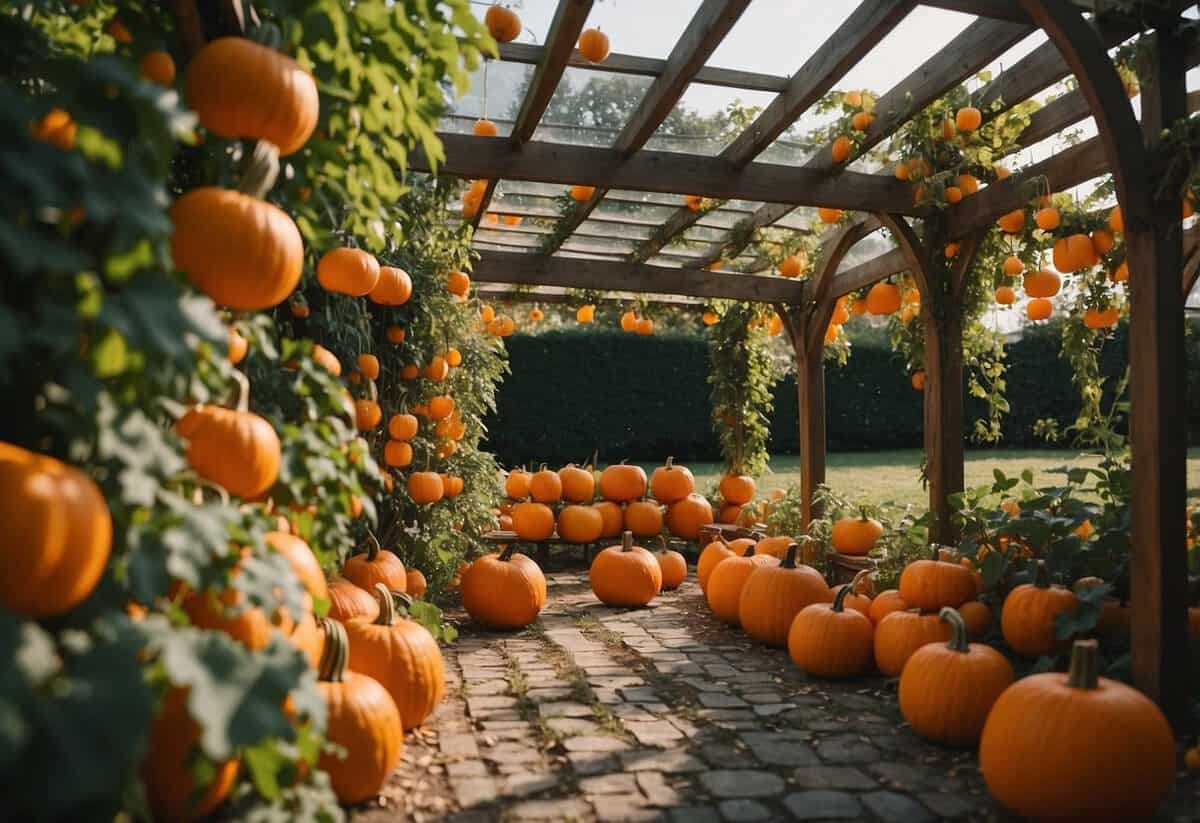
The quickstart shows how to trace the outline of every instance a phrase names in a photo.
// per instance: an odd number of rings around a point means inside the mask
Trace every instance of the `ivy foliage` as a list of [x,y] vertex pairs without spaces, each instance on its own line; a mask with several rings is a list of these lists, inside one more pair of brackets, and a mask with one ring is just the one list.
[[756,476],[766,470],[769,458],[766,446],[773,403],[772,389],[778,378],[768,351],[769,336],[760,323],[761,310],[757,304],[729,302],[721,305],[719,322],[710,328],[709,346],[710,376],[713,427],[719,437],[726,473],[744,473]]

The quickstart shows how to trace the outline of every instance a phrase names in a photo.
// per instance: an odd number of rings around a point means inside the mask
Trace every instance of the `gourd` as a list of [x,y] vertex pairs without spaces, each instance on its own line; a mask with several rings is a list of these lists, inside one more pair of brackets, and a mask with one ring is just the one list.
[[1003,805],[1022,818],[1037,821],[1098,820],[1150,820],[1171,789],[1175,776],[1175,747],[1172,732],[1164,716],[1152,701],[1131,687],[1099,676],[1099,651],[1095,640],[1078,640],[1073,647],[1069,673],[1043,673],[1025,677],[1008,688],[995,703],[983,729],[979,750],[980,768],[991,794]]
[[707,602],[714,615],[723,622],[733,625],[738,625],[740,600],[745,581],[755,569],[761,566],[774,566],[779,564],[779,559],[769,555],[755,554],[753,544],[745,548],[741,556],[731,556],[723,559],[714,567],[709,575],[707,588],[705,592]]
[[90,595],[106,569],[111,552],[112,520],[104,498],[96,483],[83,472],[57,460],[0,441],[0,523],[4,524],[0,534],[0,607],[12,613],[35,618],[53,617],[72,609]]
[[324,697],[326,706],[326,739],[343,749],[345,753],[323,752],[318,762],[319,768],[328,773],[333,790],[340,803],[349,805],[362,802],[376,796],[398,763],[403,750],[403,727],[400,712],[387,690],[373,678],[347,669],[349,646],[346,630],[340,622],[322,619],[326,640],[318,687]]
[[349,645],[348,664],[354,671],[374,679],[387,690],[398,708],[404,730],[416,728],[429,716],[443,697],[445,690],[445,664],[436,641],[426,628],[415,621],[399,616],[395,608],[394,592],[381,582],[374,585],[374,594],[380,607],[378,617],[373,621],[357,619],[346,622],[345,627]]
[[922,614],[916,609],[891,612],[877,623],[874,638],[874,648],[876,665],[883,674],[894,677],[900,675],[909,659],[918,649],[927,644],[948,641],[950,637],[950,628],[941,622],[937,614]]
[[390,590],[405,594],[407,587],[407,573],[405,567],[397,555],[390,551],[382,548],[374,534],[368,533],[367,551],[349,557],[342,566],[341,573],[343,577],[368,592],[373,593],[380,582]]
[[1059,614],[1072,612],[1078,607],[1078,599],[1074,593],[1062,586],[1050,585],[1045,562],[1039,559],[1035,565],[1035,582],[1023,584],[1014,588],[1005,599],[1001,611],[1001,630],[1006,642],[1016,653],[1030,658],[1049,654],[1064,645],[1055,635],[1055,619]]
[[509,545],[498,554],[489,554],[474,561],[461,573],[461,588],[463,607],[474,620],[493,629],[512,629],[523,628],[535,620],[546,602],[547,590],[544,575],[536,563],[527,556],[515,552],[515,545]]
[[845,603],[852,590],[852,586],[844,586],[835,596],[832,604],[814,603],[806,606],[797,614],[788,631],[787,644],[789,655],[795,664],[804,671],[815,676],[833,679],[840,679],[865,674],[872,666],[874,628],[869,619],[859,611],[845,608]]
[[650,487],[651,493],[660,503],[669,504],[679,501],[692,494],[695,488],[694,476],[688,467],[675,465],[672,457],[668,457],[664,466],[655,469],[650,478]]
[[600,601],[609,606],[630,607],[646,606],[662,589],[662,574],[657,559],[643,547],[633,545],[633,532],[627,530],[622,534],[622,544],[607,547],[595,556],[589,570],[589,579],[593,592]]
[[933,643],[922,646],[913,653],[904,667],[900,678],[898,696],[901,713],[916,733],[925,738],[948,746],[973,747],[977,745],[989,712],[998,698],[1014,682],[1014,672],[1007,658],[988,645],[968,643],[968,627],[958,612],[951,608],[942,608],[938,619],[950,626],[951,638],[947,644]]
[[792,543],[780,565],[758,567],[748,576],[740,594],[739,605],[739,620],[743,629],[751,638],[773,646],[786,647],[790,627],[797,614],[805,607],[814,603],[829,603],[834,599],[823,577],[814,568],[795,562],[799,546]]

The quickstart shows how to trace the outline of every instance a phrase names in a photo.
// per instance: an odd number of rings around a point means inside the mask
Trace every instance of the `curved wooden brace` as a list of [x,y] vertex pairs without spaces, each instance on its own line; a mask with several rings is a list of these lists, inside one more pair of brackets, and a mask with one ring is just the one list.
[[934,296],[929,279],[929,262],[928,251],[909,223],[903,216],[885,212],[876,212],[875,216],[890,233],[909,264],[910,274],[914,279],[924,305],[932,305]]
[[836,307],[836,296],[831,294],[832,281],[842,261],[851,248],[878,228],[877,218],[867,218],[847,223],[838,228],[831,242],[827,245],[811,279],[811,301],[806,338],[806,345],[810,356],[818,355],[823,346],[825,330]]

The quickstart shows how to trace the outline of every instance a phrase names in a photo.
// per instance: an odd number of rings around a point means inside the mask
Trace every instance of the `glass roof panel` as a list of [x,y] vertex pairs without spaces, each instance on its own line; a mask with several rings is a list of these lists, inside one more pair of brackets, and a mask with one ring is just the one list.
[[730,108],[745,109],[762,109],[776,96],[772,93],[722,87],[693,83],[647,143],[646,149],[711,156],[715,156],[732,141],[741,128],[730,119]]
[[615,238],[579,237],[573,235],[565,240],[562,246],[563,250],[577,251],[589,253],[617,255],[623,256],[632,252],[636,245],[635,241]]
[[[701,4],[701,0],[655,0],[636,4],[613,3],[596,3],[589,15],[586,27],[597,27],[610,36],[612,52],[662,59],[666,58]],[[525,29],[517,40],[523,43],[534,41],[544,43],[559,0],[522,0],[517,10]]]
[[618,223],[593,219],[589,217],[579,227],[576,232],[577,235],[595,235],[641,241],[650,237],[653,232],[653,226],[634,226]]
[[796,0],[754,0],[709,60],[709,65],[734,67],[743,70],[789,77],[797,71],[808,56],[836,30],[856,6],[856,2],[805,3],[802,25],[781,25],[782,21],[798,21]]
[[616,136],[653,82],[652,77],[618,74],[590,69],[568,67],[553,95],[533,139],[593,146],[612,146]]
[[464,133],[470,133],[476,119],[486,116],[496,122],[501,136],[511,134],[513,118],[519,109],[530,79],[535,69],[534,65],[488,60],[472,75],[470,89],[462,97],[452,98],[447,111],[438,126],[440,130]]
[[645,204],[619,201],[607,198],[601,200],[592,215],[606,215],[621,218],[634,218],[640,220],[652,221],[656,225],[660,224],[669,218],[677,209],[673,206]]

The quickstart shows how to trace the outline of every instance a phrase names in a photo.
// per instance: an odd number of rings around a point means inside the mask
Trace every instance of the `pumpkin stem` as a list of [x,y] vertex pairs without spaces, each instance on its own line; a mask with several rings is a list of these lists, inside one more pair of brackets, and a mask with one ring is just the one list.
[[368,562],[375,562],[381,549],[380,543],[372,531],[368,531],[368,538],[366,554]]
[[788,547],[786,554],[780,567],[789,569],[796,568],[796,556],[799,549],[799,543],[791,542]]
[[498,560],[506,562],[510,560],[516,549],[516,543],[510,543],[503,547],[502,551],[498,556]]
[[622,551],[627,552],[631,551],[633,547],[633,535],[631,530],[624,530],[622,537]]
[[872,591],[869,593],[873,594],[873,587],[871,576],[873,573],[871,569],[864,569],[856,574],[852,580],[850,586],[856,594],[860,593],[860,581],[866,580]]
[[1034,577],[1034,585],[1039,588],[1050,588],[1050,582],[1048,569],[1044,560],[1038,559],[1035,564]]
[[1099,649],[1097,641],[1092,639],[1074,641],[1067,681],[1069,687],[1081,689],[1098,689],[1099,667]]
[[847,596],[852,592],[853,584],[848,584],[840,587],[834,599],[831,610],[836,613],[844,612],[844,602]]
[[745,557],[754,557],[757,553],[757,549],[755,543],[747,546],[742,556]]
[[380,608],[379,614],[375,622],[377,625],[388,626],[393,626],[396,620],[395,605],[391,592],[385,583],[381,582],[377,582],[374,587],[375,598],[379,602]]
[[406,610],[410,610],[414,602],[414,598],[405,592],[390,590],[390,594],[394,605],[397,600]]
[[939,613],[939,618],[942,622],[950,624],[951,630],[951,637],[947,644],[948,648],[954,651],[964,653],[969,652],[968,634],[965,622],[961,615],[956,609],[949,607],[943,607]]
[[344,628],[340,623],[329,618],[320,618],[319,625],[326,636],[319,667],[319,679],[324,682],[343,682],[348,656],[348,638]]
[[664,467],[669,470],[673,468],[673,456],[668,456],[665,462]]
[[666,553],[669,549],[666,539],[664,535],[660,533],[658,536],[658,538],[661,544],[661,552]]
[[279,150],[272,144],[264,140],[258,140],[251,152],[246,156],[238,184],[238,191],[259,199],[264,198],[274,185],[279,173]]
[[238,385],[238,390],[235,410],[241,412],[247,412],[248,410],[250,385],[247,376],[239,370],[234,369],[230,371],[232,377]]

